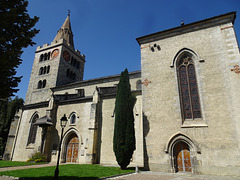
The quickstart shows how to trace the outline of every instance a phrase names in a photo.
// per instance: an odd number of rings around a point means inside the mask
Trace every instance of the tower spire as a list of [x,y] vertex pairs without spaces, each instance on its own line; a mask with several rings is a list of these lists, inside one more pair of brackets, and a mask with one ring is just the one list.
[[73,35],[71,27],[70,18],[70,10],[68,10],[68,15],[65,21],[62,26],[58,31],[56,36],[53,41],[55,42],[63,38],[64,39],[66,40],[67,44],[68,44],[74,48]]

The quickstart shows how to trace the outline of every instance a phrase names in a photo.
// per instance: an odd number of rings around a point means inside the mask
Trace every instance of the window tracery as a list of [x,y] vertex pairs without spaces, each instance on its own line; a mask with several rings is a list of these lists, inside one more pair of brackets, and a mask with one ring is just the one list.
[[27,145],[32,144],[34,144],[36,139],[37,130],[38,126],[36,125],[34,125],[34,124],[39,117],[39,115],[37,114],[35,114],[32,119],[31,122],[29,134],[28,138]]
[[194,63],[192,58],[188,56],[184,56],[179,60],[177,68],[178,74],[179,88],[180,94],[181,104],[183,119],[190,119],[201,118],[201,111],[199,97],[198,92],[197,81],[196,76]]

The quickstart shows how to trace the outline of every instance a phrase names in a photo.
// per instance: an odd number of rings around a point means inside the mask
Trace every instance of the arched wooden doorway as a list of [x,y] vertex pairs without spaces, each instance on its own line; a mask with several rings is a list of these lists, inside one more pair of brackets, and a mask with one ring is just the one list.
[[180,142],[176,144],[174,148],[174,154],[175,164],[176,172],[192,172],[192,166],[190,152],[189,147],[186,143],[182,142]]
[[67,147],[66,162],[73,162],[73,163],[77,162],[78,157],[79,145],[79,140],[76,134],[72,135],[68,142]]

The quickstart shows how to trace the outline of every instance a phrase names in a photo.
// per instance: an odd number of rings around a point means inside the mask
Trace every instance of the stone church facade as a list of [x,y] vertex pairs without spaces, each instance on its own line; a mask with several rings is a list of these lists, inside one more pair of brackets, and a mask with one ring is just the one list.
[[[176,172],[186,172],[207,174],[230,175],[240,176],[240,112],[239,69],[240,59],[238,42],[234,30],[234,23],[236,16],[236,11],[225,14],[163,31],[137,38],[141,51],[141,71],[129,72],[132,93],[138,98],[134,108],[136,143],[136,150],[131,161],[132,165],[144,167],[153,171]],[[49,161],[55,162],[57,158],[59,142],[61,131],[60,120],[65,113],[69,122],[64,130],[61,158],[61,162],[78,163],[87,163],[116,164],[112,146],[114,119],[114,112],[116,89],[120,76],[116,75],[83,81],[85,58],[79,51],[74,49],[73,37],[69,17],[68,16],[52,43],[37,48],[24,107],[17,113],[12,123],[5,152],[5,157],[15,161],[26,161],[32,153],[39,151],[47,155]]]

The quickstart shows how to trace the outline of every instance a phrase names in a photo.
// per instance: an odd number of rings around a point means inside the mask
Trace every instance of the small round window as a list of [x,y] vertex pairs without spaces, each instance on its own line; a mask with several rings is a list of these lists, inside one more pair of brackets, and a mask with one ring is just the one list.
[[70,124],[75,124],[76,120],[76,115],[74,114],[72,114],[70,118]]

